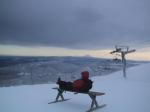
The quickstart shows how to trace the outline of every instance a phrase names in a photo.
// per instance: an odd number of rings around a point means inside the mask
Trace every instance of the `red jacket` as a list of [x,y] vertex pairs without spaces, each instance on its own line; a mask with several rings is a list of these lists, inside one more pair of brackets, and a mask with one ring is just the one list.
[[92,82],[93,81],[89,80],[89,72],[87,71],[83,71],[85,72],[81,72],[81,76],[82,78],[74,81],[73,84],[73,90],[76,91],[84,91],[85,92],[92,88]]

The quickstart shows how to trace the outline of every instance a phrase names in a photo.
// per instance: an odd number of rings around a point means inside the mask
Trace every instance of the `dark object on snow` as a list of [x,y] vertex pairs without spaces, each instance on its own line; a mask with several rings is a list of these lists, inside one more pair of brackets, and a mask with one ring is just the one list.
[[88,92],[92,87],[92,83],[93,83],[89,78],[89,72],[88,71],[85,71],[81,72],[81,79],[78,79],[73,82],[68,82],[62,81],[59,77],[57,83],[59,86],[59,88],[67,91],[71,91],[82,92]]

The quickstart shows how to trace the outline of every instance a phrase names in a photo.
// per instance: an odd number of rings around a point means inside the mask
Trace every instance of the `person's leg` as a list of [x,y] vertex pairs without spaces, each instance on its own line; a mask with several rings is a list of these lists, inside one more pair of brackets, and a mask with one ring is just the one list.
[[73,83],[71,82],[66,82],[66,90],[71,91],[73,90]]
[[59,88],[64,89],[65,89],[65,88],[67,84],[65,81],[60,81],[58,82]]
[[67,91],[72,91],[73,89],[71,88],[73,88],[72,84],[73,86],[72,82],[70,82],[62,81],[59,77],[57,83],[58,84],[60,89],[69,90]]

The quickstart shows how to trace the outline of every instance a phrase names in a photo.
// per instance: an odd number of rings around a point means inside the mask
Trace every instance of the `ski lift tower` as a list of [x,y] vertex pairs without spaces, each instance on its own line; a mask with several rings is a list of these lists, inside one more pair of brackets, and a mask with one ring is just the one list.
[[109,53],[111,54],[118,53],[122,54],[121,55],[123,66],[123,75],[125,79],[126,77],[126,60],[125,55],[129,53],[135,52],[136,50],[135,49],[131,50],[129,50],[129,46],[117,46],[116,44],[115,49],[115,50]]

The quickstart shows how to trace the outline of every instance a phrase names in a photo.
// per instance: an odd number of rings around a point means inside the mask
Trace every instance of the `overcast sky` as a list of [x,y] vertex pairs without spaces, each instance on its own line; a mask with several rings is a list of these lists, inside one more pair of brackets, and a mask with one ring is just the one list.
[[117,44],[122,45],[129,45],[139,46],[150,45],[150,0],[0,0],[0,44],[7,45],[35,46],[46,46],[67,48],[76,49],[100,49],[109,48]]

